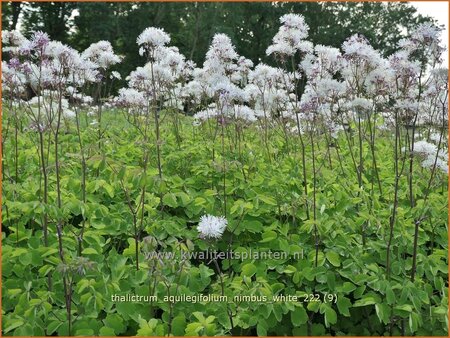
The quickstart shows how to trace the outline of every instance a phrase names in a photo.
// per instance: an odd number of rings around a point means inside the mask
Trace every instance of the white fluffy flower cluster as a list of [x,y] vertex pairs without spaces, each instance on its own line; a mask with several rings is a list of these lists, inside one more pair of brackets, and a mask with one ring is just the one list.
[[[85,93],[86,84],[103,80],[99,75],[99,69],[108,67],[120,61],[119,57],[113,54],[110,42],[102,41],[92,45],[82,54],[70,47],[58,41],[52,41],[46,33],[40,32],[34,32],[29,40],[25,38],[18,32],[12,31],[10,32],[2,32],[2,38],[6,47],[2,50],[10,55],[9,63],[3,63],[3,68],[2,86],[6,93],[15,93],[6,97],[12,100],[17,100],[23,97],[28,101],[23,103],[22,112],[26,113],[32,121],[32,125],[28,130],[35,130],[44,131],[52,128],[58,119],[59,113],[64,119],[76,116],[73,106],[90,106],[94,100]],[[28,97],[32,93],[39,96]]]
[[283,86],[284,72],[282,69],[269,66],[263,63],[261,63],[256,66],[254,70],[249,73],[249,79],[250,83],[254,84],[259,88],[279,87]]
[[[29,86],[35,94],[44,91],[60,91],[59,95],[68,94],[78,94],[78,90],[66,90],[70,87],[78,89],[84,87],[88,82],[100,82],[99,69],[119,62],[120,58],[113,53],[109,42],[103,41],[92,45],[82,54],[70,47],[58,41],[51,41],[48,34],[38,31],[33,33],[29,40],[17,31],[2,31],[3,51],[12,56],[8,64],[3,64],[6,77],[2,84],[5,91],[19,93]],[[15,71],[15,76],[9,76],[11,68]],[[78,102],[80,98],[73,97],[74,101]]]
[[112,71],[110,77],[112,79],[114,79],[121,80],[121,76],[119,72],[115,71]]
[[238,96],[243,95],[236,93],[241,89],[234,84],[241,84],[242,79],[248,74],[249,68],[249,61],[244,58],[240,58],[236,52],[230,38],[225,34],[216,34],[213,38],[212,42],[206,54],[205,61],[203,65],[203,69],[198,69],[193,71],[194,80],[200,82],[205,89],[204,94],[209,97],[215,97],[223,87],[234,87],[233,93]]
[[381,98],[385,96],[392,90],[394,82],[394,72],[388,64],[383,65],[385,66],[381,66],[373,70],[369,74],[368,73],[364,82],[364,87],[369,95],[374,96]]
[[437,168],[448,174],[448,163],[447,161],[448,157],[448,153],[443,149],[438,149],[437,145],[430,143],[425,140],[421,140],[414,143],[414,153],[419,154],[422,158],[422,162],[421,164],[423,168],[433,168],[436,164],[436,168]]
[[235,83],[242,84],[240,85],[245,85],[248,79],[248,75],[254,65],[252,61],[242,56],[241,55],[237,61],[236,67],[236,71],[232,74],[231,80]]
[[[398,79],[400,84],[404,84],[403,87],[414,85],[417,83],[417,79],[420,72],[420,66],[419,62],[410,60],[408,51],[400,50],[389,57],[389,62],[390,66],[393,70],[397,79]],[[403,89],[400,86],[399,89]]]
[[[29,56],[32,54],[37,55],[42,55],[43,51],[50,41],[48,34],[40,31],[35,31],[32,36],[30,40],[24,39],[20,45],[19,45],[17,50],[20,55],[24,55]],[[14,51],[9,51],[12,52]]]
[[241,120],[247,122],[254,122],[258,119],[257,118],[255,111],[249,107],[244,105],[235,105],[234,108],[234,118],[237,120]]
[[204,68],[207,72],[212,73],[219,73],[223,75],[227,75],[226,73],[230,71],[234,61],[238,59],[238,55],[235,50],[230,38],[225,34],[215,34],[210,47],[206,54],[206,58],[204,64]]
[[266,53],[268,55],[274,54],[292,56],[298,51],[308,53],[312,51],[312,43],[303,40],[307,38],[309,27],[305,22],[303,16],[295,14],[287,14],[280,17],[281,26],[273,39],[273,43],[267,48]]
[[[141,46],[148,51],[151,51],[158,47],[162,47],[170,42],[170,37],[163,29],[159,28],[152,27],[148,27],[139,35],[136,42],[140,46]],[[141,55],[143,54],[143,50],[140,51]]]
[[143,94],[135,89],[131,88],[122,88],[119,90],[119,94],[118,96],[115,100],[117,105],[124,107],[131,108],[140,108],[145,106],[146,105],[146,101]]
[[419,43],[430,44],[436,42],[440,40],[441,29],[440,29],[433,24],[428,22],[420,24],[412,33],[411,36],[411,40],[417,41]]
[[344,62],[343,57],[337,49],[319,45],[315,47],[315,52],[306,56],[300,66],[308,77],[308,81],[305,87],[305,91],[300,100],[300,106],[303,116],[308,120],[319,119],[326,120],[329,125],[335,124],[332,119],[335,107],[334,103],[338,102],[346,93],[347,88],[345,82],[338,81],[335,77],[338,72],[342,70]]
[[301,68],[310,79],[320,78],[327,77],[331,77],[335,74],[342,69],[343,63],[343,59],[340,51],[336,48],[329,47],[321,45],[317,45],[314,49],[315,54],[307,54],[303,60],[300,65]]
[[[75,116],[75,112],[71,108],[67,99],[63,98],[59,98],[60,94],[56,91],[48,90],[43,90],[40,96],[35,96],[25,104],[26,111],[31,117],[33,121],[40,122],[43,127],[46,128],[56,124],[56,115],[61,108],[62,118],[71,118]],[[43,106],[46,109],[42,109]]]
[[344,56],[347,60],[366,61],[368,65],[372,66],[374,68],[382,63],[382,59],[379,53],[373,48],[365,37],[361,35],[355,34],[350,37],[343,43],[342,48],[344,52]]
[[295,75],[286,72],[279,68],[275,68],[262,63],[261,63],[256,66],[254,70],[249,72],[249,84],[244,88],[245,96],[254,109],[256,117],[270,117],[277,112],[286,111],[288,108],[286,106],[290,99],[289,93],[293,88],[293,79]]
[[[130,102],[135,106],[144,106],[140,103],[141,99],[135,100],[138,96],[142,95],[145,103],[156,99],[163,102],[164,106],[182,108],[181,101],[173,96],[185,97],[188,96],[182,88],[181,83],[186,81],[191,75],[192,70],[195,66],[192,61],[186,61],[185,57],[180,53],[177,47],[169,47],[164,45],[170,42],[170,36],[161,29],[153,27],[149,27],[144,30],[137,39],[137,43],[141,46],[141,56],[145,50],[149,53],[148,62],[142,67],[138,67],[126,77],[130,91],[123,91],[115,101],[119,105],[129,105]],[[127,98],[128,95],[132,95],[129,101]]]
[[220,112],[216,109],[214,104],[210,105],[212,106],[197,112],[194,116],[194,120],[193,125],[196,126],[200,125],[201,123],[210,119],[215,118],[220,115]]
[[111,43],[108,41],[101,41],[91,44],[82,54],[82,59],[89,60],[95,63],[102,69],[107,69],[112,66],[119,63],[121,61],[121,57],[120,57],[114,53]]
[[200,219],[197,229],[201,238],[210,239],[217,239],[221,237],[226,228],[228,221],[223,217],[218,217],[210,215],[203,215]]
[[358,112],[364,111],[368,111],[372,109],[373,107],[373,103],[369,100],[365,98],[361,97],[357,97],[352,100],[353,101],[348,102],[348,107],[351,109],[353,109]]
[[13,96],[16,95],[20,96],[25,92],[25,88],[27,81],[26,77],[16,59],[12,59],[9,63],[5,61],[2,61],[2,87],[3,93],[7,93]]
[[4,52],[8,52],[14,55],[18,53],[21,45],[22,45],[28,41],[19,31],[15,30],[7,31],[9,30],[3,30],[1,33],[2,37],[2,41],[3,49]]
[[190,77],[193,69],[195,65],[192,61],[186,60],[185,56],[180,53],[178,47],[165,47],[163,48],[159,48],[155,54],[154,71],[164,74],[161,79],[161,82],[168,84],[170,84],[177,80],[185,81]]
[[214,99],[215,102],[206,109],[202,110],[195,114],[194,119],[194,124],[197,125],[206,120],[220,116],[223,118],[232,119],[239,121],[251,122],[256,120],[254,110],[243,103],[249,102],[249,97],[244,88],[250,76],[253,63],[244,57],[240,57],[236,52],[230,38],[224,34],[216,34],[213,38],[211,45],[206,55],[206,58],[202,69],[197,68],[192,71],[193,80],[185,86],[183,91],[185,96],[190,98],[195,102],[194,97],[200,98],[205,97],[209,99]]
[[406,39],[402,39],[399,43],[399,47],[410,54],[418,50],[422,51],[424,55],[426,55],[428,60],[430,64],[442,62],[442,55],[444,48],[440,45],[441,41],[441,29],[430,23],[422,23],[412,32],[410,37]]
[[256,121],[258,116],[256,111],[250,107],[245,105],[237,104],[231,106],[223,112],[217,109],[215,104],[211,104],[211,106],[205,109],[198,112],[194,115],[194,125],[199,125],[203,122],[213,118],[218,118],[220,117],[233,120],[238,122],[247,123],[251,123]]
[[[390,73],[385,69],[389,66],[387,60],[383,59],[379,52],[374,49],[369,43],[365,37],[358,35],[353,35],[343,43],[342,48],[344,52],[343,56],[344,60],[341,73],[350,90],[354,92],[358,95],[371,83],[366,81],[377,76],[379,80],[388,81],[387,77],[382,79],[383,73],[380,73],[379,69],[383,69],[388,77]],[[371,72],[377,72],[374,74]]]
[[142,92],[150,92],[152,88],[151,69],[151,64],[147,64],[143,67],[138,67],[128,75],[126,79],[128,82],[129,87],[138,90]]

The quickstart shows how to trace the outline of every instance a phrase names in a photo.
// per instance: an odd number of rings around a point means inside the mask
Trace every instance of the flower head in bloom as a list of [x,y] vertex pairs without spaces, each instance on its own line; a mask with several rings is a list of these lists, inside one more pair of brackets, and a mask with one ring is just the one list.
[[113,65],[117,64],[121,61],[121,57],[120,57],[114,53],[112,45],[109,41],[100,41],[90,45],[82,54],[82,59],[89,60],[93,62],[103,69],[106,69]]
[[151,49],[158,47],[162,47],[170,42],[170,37],[163,29],[159,28],[152,27],[148,27],[139,35],[137,39],[137,43],[139,46],[143,45]]
[[132,108],[141,107],[145,106],[145,100],[144,95],[140,92],[134,89],[130,88],[122,88],[119,90],[119,94],[115,101],[118,106]]
[[420,54],[423,54],[430,64],[438,63],[442,63],[442,55],[445,50],[444,46],[442,45],[441,34],[441,29],[430,23],[423,23],[416,27],[416,29],[412,32],[410,38],[399,40],[399,47],[405,51],[410,54],[414,53],[416,51],[421,51]]
[[200,219],[197,229],[199,232],[201,238],[214,238],[216,239],[221,237],[227,225],[227,220],[223,217],[218,217],[210,215],[203,215]]
[[13,30],[11,31],[3,30],[1,34],[2,36],[2,42],[3,46],[2,50],[5,52],[9,52],[12,54],[17,54],[18,51],[20,46],[28,41],[19,31]]
[[313,47],[309,44],[305,45],[303,40],[307,38],[309,28],[302,15],[292,14],[286,14],[279,19],[282,25],[273,39],[273,44],[267,48],[266,53],[268,55],[275,54],[286,55],[290,56],[294,54],[298,51],[306,52]]
[[45,47],[50,41],[49,35],[47,33],[39,31],[35,31],[33,35],[31,40],[31,44],[32,44],[34,48],[38,48],[39,49]]
[[235,48],[230,38],[225,34],[219,33],[221,34],[215,34],[210,47],[206,54],[204,65],[204,69],[211,74],[220,74],[224,75],[225,73],[230,72],[236,68],[234,61],[238,59],[239,55],[236,53]]
[[[424,168],[431,168],[435,167],[439,169],[448,174],[448,153],[446,149],[439,148],[436,144],[430,143],[425,140],[415,141],[413,153],[420,156],[422,160],[421,165]],[[404,147],[402,150],[404,151]]]

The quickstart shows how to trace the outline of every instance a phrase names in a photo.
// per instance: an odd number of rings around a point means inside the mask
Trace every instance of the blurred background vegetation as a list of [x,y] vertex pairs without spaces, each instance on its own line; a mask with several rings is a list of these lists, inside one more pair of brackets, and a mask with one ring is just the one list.
[[164,28],[171,36],[171,44],[177,46],[186,57],[196,62],[198,66],[202,66],[205,54],[215,33],[225,33],[230,36],[239,54],[251,59],[255,63],[260,62],[273,63],[273,58],[265,57],[265,51],[279,27],[279,16],[291,12],[303,14],[310,28],[310,40],[315,43],[338,47],[352,34],[359,33],[365,36],[374,47],[386,55],[392,53],[398,40],[408,35],[409,30],[417,24],[425,21],[434,22],[432,18],[420,15],[414,6],[406,2],[251,2],[218,2],[199,3],[191,2],[72,2],[2,2],[2,30],[18,29],[28,37],[30,31],[39,30],[47,32],[51,38],[63,42],[80,51],[85,50],[91,43],[106,39],[111,42],[116,52],[125,57],[125,61],[116,67],[124,78],[132,70],[145,63],[144,58],[139,56],[136,38],[146,27],[153,26]]

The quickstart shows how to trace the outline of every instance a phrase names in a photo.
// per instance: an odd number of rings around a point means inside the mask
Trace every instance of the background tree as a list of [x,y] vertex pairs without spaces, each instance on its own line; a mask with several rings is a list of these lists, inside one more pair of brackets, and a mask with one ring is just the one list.
[[8,27],[8,29],[13,30],[11,29],[16,29],[19,18],[19,16],[23,7],[21,2],[7,2],[2,5],[2,27]]
[[73,28],[72,14],[77,7],[77,3],[65,2],[32,2],[28,3],[25,3],[22,10],[23,14],[21,21],[21,30],[26,33],[35,30],[41,30],[49,34],[50,38],[56,40],[66,43],[68,42],[69,34]]

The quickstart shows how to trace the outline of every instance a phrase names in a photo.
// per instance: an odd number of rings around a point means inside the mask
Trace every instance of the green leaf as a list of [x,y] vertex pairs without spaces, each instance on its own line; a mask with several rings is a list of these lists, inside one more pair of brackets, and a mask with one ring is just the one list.
[[329,328],[330,324],[336,324],[337,322],[337,315],[334,309],[333,310],[330,306],[326,306],[325,313],[325,326]]
[[205,321],[204,315],[200,312],[196,311],[198,312],[194,312],[192,313],[197,320],[201,323]]
[[274,231],[270,230],[265,232],[262,234],[262,240],[259,242],[262,243],[269,242],[275,240],[277,237],[277,233]]
[[276,200],[271,197],[264,195],[258,195],[257,198],[267,204],[275,206],[277,205]]
[[[180,198],[181,202],[181,206],[185,207],[186,206],[190,203],[191,200],[189,195],[184,192],[180,192],[176,193],[176,196]],[[184,335],[184,330],[183,333]]]
[[153,318],[148,321],[147,321],[141,317],[139,319],[139,327],[140,327],[137,332],[137,336],[149,336],[153,335],[154,332],[156,327],[157,327],[158,321],[157,319]]
[[199,322],[195,322],[187,325],[184,336],[199,336],[199,333],[203,328],[202,324],[198,323]]
[[383,303],[378,303],[380,304],[375,304],[375,308],[377,316],[382,323],[386,325],[387,324],[388,324],[390,320],[389,315],[390,311],[389,310],[390,308],[387,304]]
[[333,251],[330,251],[326,252],[326,257],[327,259],[333,266],[338,267],[340,266],[340,259],[339,254]]
[[108,327],[101,327],[99,331],[99,336],[116,336],[115,332],[112,328]]
[[172,322],[172,334],[175,336],[183,336],[185,331],[186,325],[186,320],[184,314],[182,314],[175,317]]
[[44,247],[42,250],[44,251],[41,253],[41,257],[43,257],[43,258],[53,254],[58,253],[58,249],[54,248],[50,248]]
[[294,273],[298,270],[294,267],[295,266],[289,265],[284,269],[283,273],[290,274]]
[[30,264],[32,260],[32,257],[31,252],[27,252],[19,257],[19,261],[24,265],[26,266]]
[[345,316],[348,317],[350,316],[349,308],[353,306],[352,305],[351,301],[347,298],[343,296],[339,296],[337,302],[337,306],[340,313]]
[[391,305],[395,303],[395,299],[396,299],[395,295],[392,289],[390,288],[389,287],[386,291],[386,300],[388,305]]
[[260,336],[267,336],[267,329],[266,325],[268,325],[262,321],[258,321],[258,323],[256,327],[257,335]]
[[4,333],[6,333],[19,327],[24,324],[24,321],[21,319],[12,319],[7,321],[7,325],[5,325]]
[[126,330],[126,325],[124,325],[122,317],[117,314],[111,314],[111,313],[107,315],[107,316],[103,321],[106,327],[114,329],[115,335],[118,335],[122,333]]
[[83,248],[82,254],[88,255],[89,254],[93,254],[97,255],[99,253],[93,248],[85,248],[84,250]]
[[94,330],[90,329],[80,329],[75,332],[75,335],[80,336],[93,336],[94,334]]
[[57,321],[51,321],[47,326],[47,327],[46,331],[47,335],[51,335],[64,323]]
[[104,183],[103,187],[106,191],[111,199],[112,198],[114,197],[114,187],[111,185],[107,183]]
[[256,272],[257,270],[256,266],[252,263],[249,263],[242,266],[242,275],[245,276],[249,277],[253,276]]
[[433,310],[433,313],[437,315],[446,315],[447,313],[447,309],[445,307],[441,306],[437,307],[436,306]]
[[213,323],[216,317],[211,315],[212,316],[208,316],[205,321],[205,324],[209,324]]
[[18,295],[22,293],[23,292],[22,289],[8,289],[6,293],[7,293],[8,297],[13,298]]
[[353,306],[355,307],[359,307],[376,304],[378,301],[372,296],[367,296],[361,299],[356,301]]
[[294,311],[291,311],[291,322],[292,322],[294,326],[299,326],[306,323],[308,320],[308,316],[306,310],[302,307],[304,306],[298,306],[300,307],[295,307]]
[[418,330],[420,322],[420,318],[418,314],[413,312],[409,314],[409,327],[412,333],[416,332]]
[[242,224],[242,229],[246,229],[244,230],[253,233],[258,233],[264,228],[263,225],[260,221],[256,220],[251,220],[253,221],[243,221]]
[[356,287],[353,283],[349,282],[344,282],[342,286],[342,292],[343,292],[347,294],[355,290],[356,288]]
[[176,200],[176,195],[172,193],[168,193],[164,195],[162,200],[164,204],[170,207],[175,208],[178,206],[177,199]]
[[411,312],[412,312],[413,308],[412,309],[411,305],[407,304],[404,304],[396,306],[395,305],[394,309],[402,311]]

